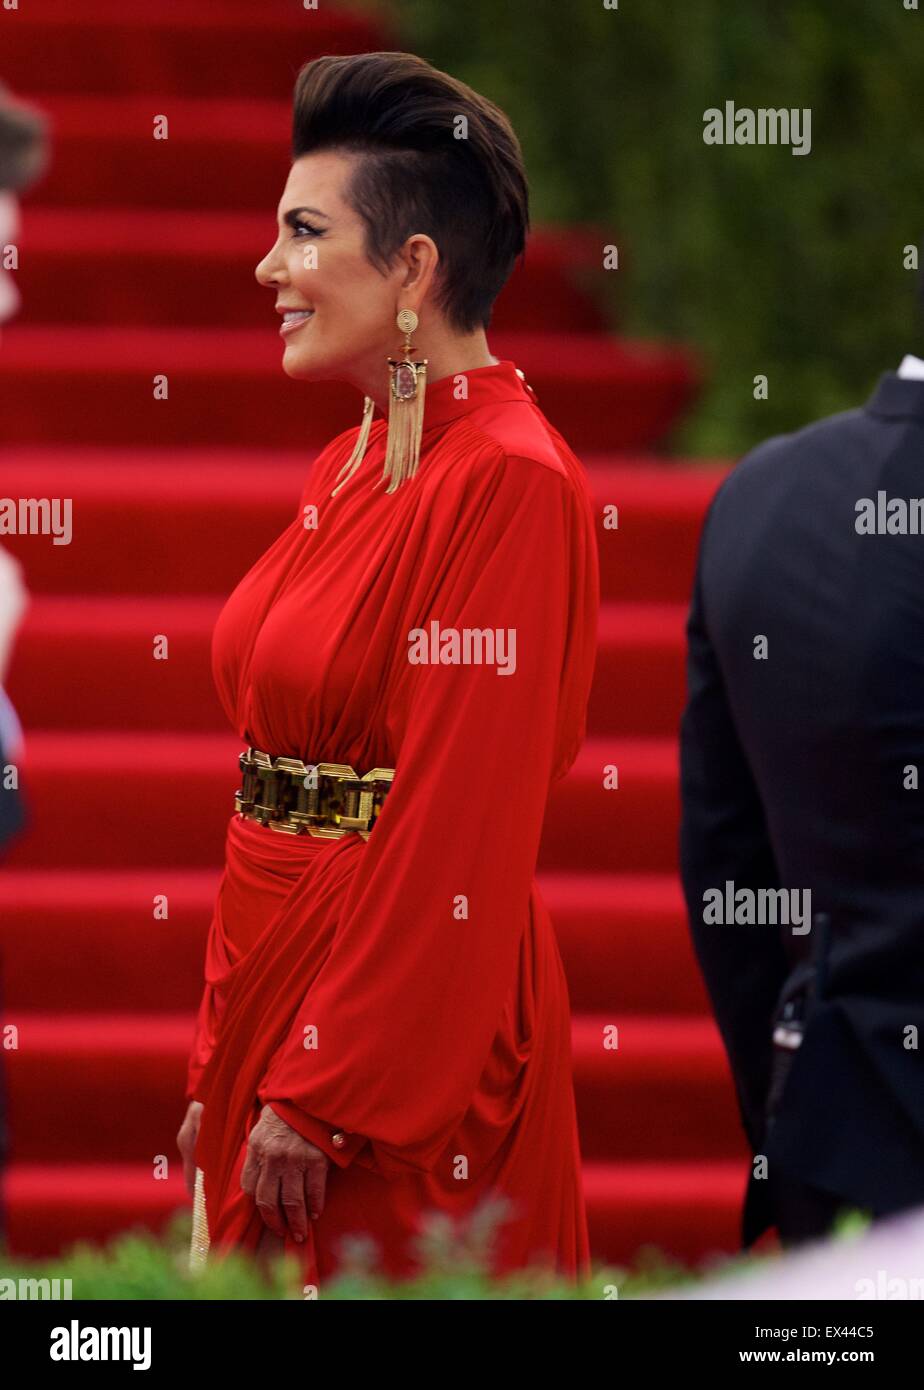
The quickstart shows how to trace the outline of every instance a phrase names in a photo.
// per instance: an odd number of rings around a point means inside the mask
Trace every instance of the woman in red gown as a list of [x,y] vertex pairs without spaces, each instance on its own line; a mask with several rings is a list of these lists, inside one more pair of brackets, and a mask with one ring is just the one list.
[[[539,1263],[576,1278],[588,1272],[588,1243],[572,1082],[568,991],[551,922],[533,878],[548,792],[573,762],[583,737],[596,642],[598,576],[593,517],[583,471],[512,362],[492,358],[484,334],[491,306],[524,243],[528,200],[518,143],[504,115],[475,92],[407,54],[322,59],[303,68],[296,87],[293,164],[280,205],[277,241],[256,272],[284,315],[284,370],[298,379],[346,379],[386,410],[398,310],[419,316],[419,349],[429,362],[417,471],[392,491],[381,486],[388,431],[384,417],[373,422],[363,454],[354,428],[332,441],[312,464],[294,519],[234,590],[214,629],[213,677],[229,719],[246,743],[273,756],[395,771],[369,835],[281,834],[250,816],[233,814],[227,830],[226,863],[208,939],[205,986],[186,1087],[189,1106],[179,1139],[189,1181],[200,1168],[211,1247],[298,1251],[307,1283],[318,1285],[336,1269],[343,1237],[371,1236],[387,1272],[404,1277],[416,1269],[418,1237],[433,1214],[461,1221],[493,1201],[502,1217],[490,1265],[497,1273]],[[497,640],[472,658],[471,633]],[[466,138],[452,136],[459,115],[467,118]]]

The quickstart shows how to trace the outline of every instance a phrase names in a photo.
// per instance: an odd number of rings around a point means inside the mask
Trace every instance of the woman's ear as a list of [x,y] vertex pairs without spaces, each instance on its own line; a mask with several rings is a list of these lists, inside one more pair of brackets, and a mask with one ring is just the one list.
[[409,237],[399,253],[405,265],[405,275],[400,288],[413,291],[418,303],[423,303],[437,270],[439,262],[439,252],[433,239],[426,234],[420,233]]

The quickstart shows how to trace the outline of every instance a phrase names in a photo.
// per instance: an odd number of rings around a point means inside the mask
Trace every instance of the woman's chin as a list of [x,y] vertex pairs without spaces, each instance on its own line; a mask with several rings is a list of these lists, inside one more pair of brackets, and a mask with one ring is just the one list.
[[296,350],[294,345],[284,351],[282,362],[283,371],[290,378],[303,381],[337,381],[345,379],[343,369],[345,365],[340,357]]
[[286,375],[293,379],[308,380],[315,378],[318,373],[318,363],[312,355],[298,351],[293,347],[288,347],[284,352],[282,360],[282,367]]

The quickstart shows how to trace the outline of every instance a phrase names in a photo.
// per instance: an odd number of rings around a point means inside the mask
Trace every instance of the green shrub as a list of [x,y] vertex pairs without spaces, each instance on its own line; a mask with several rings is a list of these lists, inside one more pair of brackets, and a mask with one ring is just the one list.
[[[924,12],[906,11],[899,0],[657,0],[621,0],[618,10],[605,9],[601,0],[464,0],[403,0],[381,8],[400,22],[400,42],[480,89],[508,111],[521,137],[531,176],[535,221],[596,222],[620,249],[620,270],[599,273],[599,290],[623,332],[684,342],[703,354],[708,385],[698,409],[676,439],[677,447],[705,455],[737,454],[766,436],[861,402],[879,375],[921,340],[915,305],[915,275],[902,265],[902,247],[922,241],[924,154],[915,115],[924,80]],[[704,145],[703,112],[728,100],[740,107],[812,108],[812,152],[796,158],[787,147]],[[753,377],[769,376],[769,399],[753,400]]]
[[[343,1246],[338,1277],[324,1285],[323,1300],[401,1301],[416,1300],[597,1300],[617,1295],[619,1299],[643,1298],[668,1287],[691,1283],[704,1275],[728,1277],[778,1256],[714,1256],[694,1271],[650,1245],[639,1250],[630,1270],[596,1264],[590,1277],[578,1285],[535,1269],[492,1280],[483,1269],[498,1223],[497,1214],[485,1208],[466,1226],[454,1226],[441,1218],[432,1219],[420,1245],[425,1268],[416,1278],[395,1283],[378,1273],[376,1257],[368,1243],[356,1238]],[[305,1297],[298,1263],[290,1257],[275,1260],[267,1273],[245,1253],[227,1254],[220,1260],[210,1259],[202,1271],[190,1275],[188,1261],[191,1220],[188,1211],[179,1211],[160,1239],[145,1231],[125,1232],[104,1248],[80,1244],[58,1257],[34,1262],[0,1255],[0,1279],[70,1279],[75,1300],[299,1300]],[[865,1227],[865,1219],[859,1212],[844,1220],[837,1229],[840,1237],[852,1236]]]

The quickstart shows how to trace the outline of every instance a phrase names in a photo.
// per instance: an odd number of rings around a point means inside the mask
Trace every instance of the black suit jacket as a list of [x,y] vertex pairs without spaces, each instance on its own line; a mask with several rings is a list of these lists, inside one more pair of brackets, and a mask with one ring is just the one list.
[[[767,442],[745,458],[720,488],[705,521],[688,629],[688,700],[681,727],[681,869],[694,943],[729,1058],[744,1126],[755,1153],[766,1154],[771,1168],[881,1213],[924,1202],[924,534],[857,534],[859,499],[924,499],[924,384],[887,373],[866,406]],[[811,890],[812,931],[801,940],[780,926],[706,925],[702,895],[729,880],[739,887]],[[815,970],[804,1041],[795,1053],[773,1126],[765,1124],[774,1016],[794,977]],[[767,1182],[751,1178],[742,1227],[747,1244],[772,1222]],[[766,637],[766,660],[755,659],[755,638]]]

